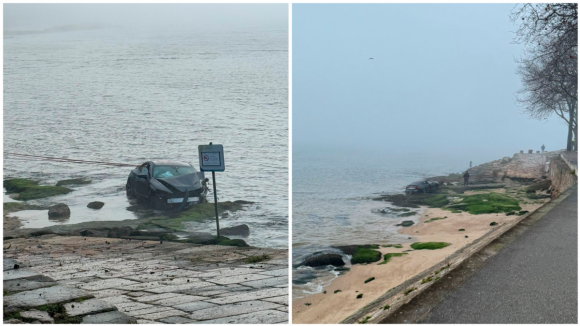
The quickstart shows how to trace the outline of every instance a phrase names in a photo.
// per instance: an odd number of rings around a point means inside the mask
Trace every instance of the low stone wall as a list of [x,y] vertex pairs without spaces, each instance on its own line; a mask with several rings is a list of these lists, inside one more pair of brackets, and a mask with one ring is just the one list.
[[576,171],[571,169],[561,157],[556,157],[551,159],[549,167],[549,178],[552,182],[551,190],[552,190],[551,194],[553,198],[559,195],[566,190],[572,186],[577,183],[577,178]]
[[570,168],[571,170],[578,171],[578,166],[577,154],[579,154],[575,151],[568,151],[560,154],[561,157]]

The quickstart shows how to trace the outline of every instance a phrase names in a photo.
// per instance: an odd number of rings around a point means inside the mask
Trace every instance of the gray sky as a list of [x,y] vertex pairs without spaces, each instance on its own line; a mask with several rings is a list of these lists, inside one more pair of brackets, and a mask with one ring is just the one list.
[[529,119],[515,103],[514,93],[521,87],[514,59],[522,54],[522,46],[511,44],[515,27],[507,18],[513,4],[320,4],[296,4],[293,8],[293,155],[309,150],[322,151],[368,149],[383,153],[388,151],[417,152],[428,150],[440,152],[488,152],[496,158],[529,149],[539,150],[543,143],[549,151],[566,147],[567,126],[556,116],[545,122]]
[[40,30],[57,26],[83,24],[96,24],[152,28],[166,28],[187,26],[201,29],[206,28],[265,28],[288,29],[288,4],[282,4],[4,4],[4,29],[21,30]]

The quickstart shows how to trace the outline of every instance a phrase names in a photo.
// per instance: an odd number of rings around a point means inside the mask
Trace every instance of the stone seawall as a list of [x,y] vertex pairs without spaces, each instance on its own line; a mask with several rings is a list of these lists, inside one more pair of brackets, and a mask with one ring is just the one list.
[[552,182],[552,198],[556,197],[566,190],[572,186],[577,183],[577,176],[576,171],[571,169],[567,163],[560,157],[556,157],[551,159],[549,167],[549,178]]

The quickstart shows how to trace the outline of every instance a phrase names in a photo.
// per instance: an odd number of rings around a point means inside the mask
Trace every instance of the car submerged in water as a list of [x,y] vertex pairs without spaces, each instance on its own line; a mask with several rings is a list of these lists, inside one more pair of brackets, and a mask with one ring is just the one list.
[[149,161],[140,165],[130,172],[126,185],[126,192],[128,197],[144,201],[149,207],[160,210],[183,209],[198,203],[204,202],[208,189],[207,185],[208,179],[206,179],[203,172],[197,172],[195,168],[190,164],[176,161],[162,160],[158,161]]
[[439,183],[434,181],[417,181],[412,183],[407,186],[406,185],[405,193],[407,194],[420,193],[431,193],[437,191],[439,187]]

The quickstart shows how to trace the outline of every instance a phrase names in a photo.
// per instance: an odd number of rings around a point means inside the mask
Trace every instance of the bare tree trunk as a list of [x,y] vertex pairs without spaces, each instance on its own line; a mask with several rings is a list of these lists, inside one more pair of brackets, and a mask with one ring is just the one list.
[[572,151],[573,149],[573,144],[572,140],[573,136],[573,125],[572,121],[573,117],[573,111],[569,105],[570,109],[569,110],[569,115],[570,121],[569,119],[568,127],[567,144],[566,151]]

